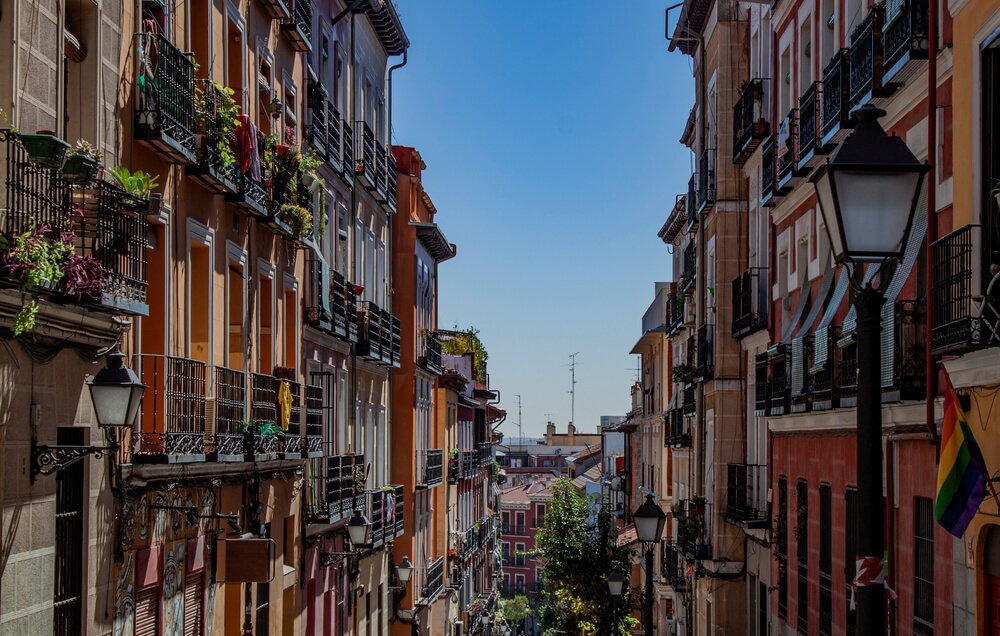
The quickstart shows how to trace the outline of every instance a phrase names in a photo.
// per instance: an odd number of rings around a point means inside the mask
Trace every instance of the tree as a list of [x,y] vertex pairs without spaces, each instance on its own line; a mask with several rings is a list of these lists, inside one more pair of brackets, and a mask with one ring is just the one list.
[[486,382],[486,365],[489,355],[478,336],[479,330],[471,326],[467,329],[461,331],[456,324],[454,337],[442,341],[442,352],[449,355],[461,356],[472,352],[474,365],[475,381],[482,383]]
[[628,616],[638,605],[639,595],[637,590],[625,590],[617,600],[617,626],[614,622],[616,600],[610,594],[606,581],[612,570],[627,576],[630,570],[633,554],[631,548],[617,546],[617,530],[608,505],[600,506],[595,526],[587,523],[595,503],[582,497],[565,477],[552,486],[553,497],[548,506],[544,525],[537,531],[534,555],[543,561],[542,573],[546,588],[541,597],[540,615],[543,628],[578,636],[630,634],[636,620]]
[[501,600],[500,605],[500,615],[501,619],[509,628],[514,630],[514,633],[520,633],[520,628],[527,617],[529,613],[528,606],[528,599],[524,596],[515,596],[514,598]]

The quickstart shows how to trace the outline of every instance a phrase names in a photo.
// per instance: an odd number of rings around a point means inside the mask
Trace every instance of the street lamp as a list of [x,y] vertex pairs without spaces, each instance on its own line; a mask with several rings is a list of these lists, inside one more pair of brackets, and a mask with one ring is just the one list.
[[369,526],[369,522],[360,509],[355,509],[352,517],[347,525],[348,536],[352,546],[355,550],[366,544]]
[[666,520],[666,516],[663,510],[655,503],[652,495],[647,493],[645,503],[639,506],[633,514],[634,523],[638,540],[642,543],[645,553],[645,603],[643,611],[644,634],[648,635],[652,634],[653,624],[653,596],[652,592],[653,584],[653,554],[656,543],[660,540]]
[[608,574],[607,581],[609,591],[613,599],[613,625],[616,635],[618,632],[618,623],[617,610],[618,600],[622,592],[624,584],[624,578],[622,574],[616,570]]
[[401,561],[397,566],[397,575],[403,589],[407,584],[410,580],[414,569],[408,557],[409,556],[404,556]]
[[[882,581],[884,546],[884,528],[882,492],[882,417],[880,369],[881,310],[885,300],[883,293],[907,244],[923,180],[930,167],[916,158],[899,137],[887,135],[877,121],[885,112],[869,104],[857,109],[858,125],[812,178],[835,261],[847,268],[856,315],[857,363],[857,505],[856,524],[858,571],[856,587],[858,633],[868,636],[886,634],[885,591]],[[865,275],[865,263],[874,269]]]

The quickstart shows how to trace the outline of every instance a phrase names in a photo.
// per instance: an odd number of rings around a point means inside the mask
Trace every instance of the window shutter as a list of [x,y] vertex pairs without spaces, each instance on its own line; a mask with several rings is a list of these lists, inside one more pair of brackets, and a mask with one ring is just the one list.
[[159,595],[160,589],[157,585],[138,592],[135,604],[135,613],[134,632],[135,636],[159,636]]
[[185,583],[184,592],[184,627],[183,636],[201,636],[203,632],[202,620],[203,614],[203,592],[204,588],[202,572],[197,572],[189,575]]

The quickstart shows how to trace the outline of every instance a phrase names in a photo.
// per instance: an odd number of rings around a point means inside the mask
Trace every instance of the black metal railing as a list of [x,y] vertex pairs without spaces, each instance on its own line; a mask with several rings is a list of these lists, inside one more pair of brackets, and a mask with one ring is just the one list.
[[910,60],[926,59],[928,54],[927,44],[928,30],[928,0],[891,0],[886,3],[886,20],[883,28],[884,58],[883,66],[884,72],[883,78],[884,82],[896,76],[903,66]]
[[851,54],[849,48],[841,48],[833,56],[825,68],[823,76],[822,105],[821,143],[829,143],[831,137],[841,130],[850,127],[850,66]]
[[[279,379],[278,392],[276,398],[277,424],[281,423],[285,434],[283,446],[283,450],[286,457],[301,458],[304,446],[301,399],[301,384],[288,378],[294,374],[294,370],[288,369],[288,374],[278,372],[286,369],[275,369]],[[280,422],[284,417],[281,401],[283,389],[282,384],[287,385],[291,403],[290,416],[287,423]]]
[[373,301],[364,301],[360,310],[357,315],[358,327],[360,336],[358,342],[358,353],[377,361],[396,366],[400,363],[400,324],[397,318],[379,307]]
[[992,274],[995,264],[1000,262],[997,256],[999,245],[997,229],[990,225],[966,225],[935,241],[933,248],[933,293],[932,348],[935,353],[957,353],[1000,344],[1000,285],[995,282],[1000,276]]
[[714,371],[714,344],[715,324],[708,323],[699,327],[697,333],[697,340],[696,355],[697,363],[694,369],[694,381],[701,382],[709,380],[713,377]]
[[884,7],[876,4],[851,34],[850,55],[850,105],[852,109],[880,93],[882,89],[883,61],[883,37],[882,28],[884,21]]
[[799,100],[798,143],[798,167],[804,166],[822,147],[821,141],[822,115],[822,82],[817,81],[810,84]]
[[357,300],[353,284],[347,282],[341,273],[334,271],[331,276],[330,296],[333,334],[349,341],[353,342],[357,340],[358,331]]
[[57,233],[71,229],[73,218],[73,209],[70,186],[63,180],[60,170],[40,166],[31,161],[17,133],[7,129],[0,129],[0,149],[4,156],[4,188],[0,208],[5,212],[0,218],[0,230],[6,234],[23,234],[34,231],[42,225],[47,225]]
[[733,162],[740,165],[749,158],[760,144],[770,133],[770,125],[766,119],[765,90],[768,86],[769,81],[759,78],[754,78],[748,82],[741,92],[740,96],[733,110]]
[[818,330],[814,333],[813,342],[813,366],[809,371],[811,378],[813,394],[812,407],[814,411],[835,408],[839,407],[839,371],[840,349],[837,345],[841,329],[837,326],[829,326]]
[[757,267],[751,267],[741,275],[733,280],[732,287],[733,311],[732,316],[732,335],[737,338],[741,338],[767,327],[768,314],[767,310],[768,300],[767,287],[768,283],[767,274],[767,268]]
[[857,388],[858,358],[857,343],[852,333],[841,338],[838,344],[840,351],[839,399],[841,407],[853,407],[856,403]]
[[392,150],[391,143],[387,147],[387,180],[386,197],[389,208],[395,211],[397,202],[397,167]]
[[745,525],[749,527],[765,527],[768,521],[768,513],[766,499],[766,494],[768,486],[766,466],[738,463],[740,464],[729,464],[727,468],[727,499],[726,518],[734,523]]
[[755,361],[755,416],[762,416],[768,415],[769,401],[769,374],[770,368],[769,359],[766,353],[756,354]]
[[339,111],[334,105],[332,101],[327,100],[326,108],[327,110],[327,141],[328,159],[332,163],[335,170],[339,170],[343,166],[342,159],[342,130],[343,122]]
[[429,449],[427,450],[418,451],[419,466],[418,467],[418,483],[428,486],[433,486],[441,484],[444,478],[443,467],[443,449]]
[[789,412],[790,402],[790,358],[788,346],[783,343],[775,346],[770,354],[769,364],[770,368],[769,414],[773,416],[783,415]]
[[883,310],[883,329],[881,337],[882,359],[881,369],[883,402],[892,402],[900,400],[923,400],[925,395],[925,372],[924,342],[926,323],[926,304],[921,300],[899,300],[892,306],[885,306]]
[[366,121],[356,121],[356,127],[361,133],[359,137],[356,141],[356,149],[355,153],[356,161],[356,173],[365,177],[372,187],[375,183],[375,138],[374,133]]
[[683,553],[696,560],[706,560],[712,558],[711,542],[712,531],[711,524],[712,520],[711,505],[701,500],[689,500],[681,500],[677,517],[678,530],[677,537],[677,544],[681,549]]
[[691,241],[684,249],[682,261],[682,270],[680,280],[681,291],[687,291],[695,282],[697,270],[697,247],[695,241]]
[[682,591],[687,589],[687,580],[685,574],[685,565],[682,559],[681,552],[678,545],[673,542],[665,542],[661,544],[661,576],[667,584],[674,588],[675,591]]
[[443,589],[445,560],[443,556],[430,562],[424,573],[421,590],[421,598],[428,599],[434,598]]
[[811,333],[793,338],[790,348],[790,412],[797,413],[805,412],[811,409],[813,393],[812,377],[809,372],[813,365],[813,337]]
[[697,187],[699,182],[697,173],[693,173],[689,179],[686,199],[687,205],[687,218],[689,227],[698,223],[698,219]]
[[354,135],[352,127],[346,119],[341,119],[342,155],[342,163],[343,173],[349,180],[353,180],[353,176],[356,172],[357,167],[355,162]]
[[775,135],[773,133],[765,139],[762,145],[761,184],[761,203],[766,203],[772,199],[775,193],[776,179],[776,146]]
[[665,446],[672,448],[686,448],[690,446],[690,441],[684,421],[684,413],[682,408],[676,408],[669,411],[667,415],[667,420],[664,427],[665,433]]
[[[136,55],[139,77],[137,85],[136,122],[137,135],[154,143],[157,148],[172,156],[177,152],[190,158],[194,156],[195,103],[194,98],[194,62],[189,54],[183,53],[161,34],[141,33],[137,35]],[[160,146],[159,141],[164,141],[165,145]]]
[[304,319],[307,324],[323,331],[332,331],[332,319],[330,294],[331,288],[330,271],[325,262],[314,251],[308,250],[305,262],[306,274],[304,304]]
[[277,452],[279,443],[278,434],[274,429],[278,426],[278,416],[277,409],[280,380],[273,376],[260,373],[251,373],[250,429],[249,433],[247,455],[268,456]]
[[440,337],[437,332],[427,331],[424,335],[424,346],[423,355],[419,357],[418,361],[421,366],[432,373],[440,374],[442,371],[442,345]]
[[517,536],[515,537],[527,536],[525,528],[525,524],[511,524],[503,524],[502,529],[502,534],[505,536]]
[[325,494],[329,517],[333,520],[341,518],[350,517],[355,509],[364,509],[364,490],[365,476],[363,455],[346,454],[326,456],[326,475]]
[[242,371],[217,366],[212,368],[212,381],[214,389],[214,397],[212,403],[213,417],[206,418],[214,425],[213,443],[211,449],[220,460],[233,459],[243,459],[244,455],[243,441],[246,418],[246,374]]
[[666,333],[669,337],[678,331],[684,321],[684,309],[685,297],[683,293],[679,292],[668,292],[664,314],[666,318]]
[[312,457],[321,456],[323,439],[323,421],[324,395],[322,387],[317,385],[305,385],[305,427],[304,431],[305,435],[303,452],[305,456]]
[[142,354],[133,357],[134,370],[145,386],[140,413],[133,436],[133,461],[165,461],[204,460],[205,442],[206,366],[204,362],[173,356]]
[[710,148],[703,151],[699,160],[698,187],[697,197],[699,211],[704,209],[716,200],[716,156],[715,149]]
[[[250,122],[245,122],[241,125],[253,127],[250,133],[236,136],[235,143],[238,155],[245,153],[250,155],[251,159],[244,168],[240,167],[237,171],[236,177],[237,189],[235,194],[227,194],[226,199],[248,212],[260,216],[265,216],[267,212],[267,190],[265,186],[265,174],[271,167],[266,165],[264,160],[265,154],[266,136]],[[239,148],[242,144],[247,143],[251,137],[254,141],[253,148]]]
[[312,10],[310,0],[292,0],[292,12],[289,20],[281,25],[281,30],[287,34],[292,44],[292,48],[297,51],[311,51],[312,25]]
[[380,195],[384,195],[386,191],[386,152],[385,147],[380,141],[376,140],[375,143],[375,190]]
[[202,94],[203,110],[196,115],[196,130],[202,137],[201,146],[198,150],[198,165],[187,167],[187,174],[192,175],[216,193],[236,192],[238,187],[239,166],[236,157],[235,132],[226,128],[219,111],[227,107],[227,97],[215,83],[205,80],[196,80],[204,86]]
[[799,153],[798,139],[799,133],[799,112],[798,108],[792,108],[783,121],[781,127],[783,131],[784,138],[778,140],[776,149],[777,157],[778,183],[779,187],[788,183],[793,176],[798,163]]
[[682,411],[684,416],[693,416],[696,412],[696,390],[694,385],[690,385],[684,387],[683,394]]
[[326,159],[331,148],[329,143],[328,116],[329,101],[324,97],[324,88],[318,80],[310,80],[308,88],[309,104],[309,117],[308,122],[304,128],[304,138],[310,144],[317,155]]

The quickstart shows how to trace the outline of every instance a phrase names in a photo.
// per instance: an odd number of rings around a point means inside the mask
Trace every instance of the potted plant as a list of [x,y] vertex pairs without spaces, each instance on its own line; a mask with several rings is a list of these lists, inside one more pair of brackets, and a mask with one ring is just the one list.
[[126,167],[120,167],[108,171],[117,183],[131,198],[123,202],[126,208],[138,210],[147,207],[151,190],[158,187],[158,176],[153,176],[142,171],[130,172]]
[[86,186],[92,183],[96,178],[101,165],[102,152],[86,141],[80,138],[70,153],[63,169],[63,178],[66,182],[77,185]]
[[51,131],[39,131],[35,134],[18,134],[17,138],[28,155],[30,161],[38,167],[58,170],[63,167],[70,145],[66,142],[59,138]]
[[311,213],[305,208],[299,205],[293,204],[284,204],[279,209],[278,218],[290,227],[295,238],[300,238],[311,231],[313,222]]
[[37,301],[28,295],[33,289],[54,289],[64,276],[62,265],[73,254],[73,233],[66,233],[56,237],[50,237],[52,230],[46,223],[33,230],[10,237],[0,237],[0,248],[3,252],[2,260],[3,268],[15,281],[20,292],[22,306],[14,316],[13,333],[18,336],[33,329],[38,308]]
[[680,364],[674,366],[672,370],[672,377],[675,382],[679,382],[683,381],[689,376],[690,370],[686,364]]
[[355,493],[360,494],[364,493],[366,480],[364,465],[359,465],[354,466],[352,477]]
[[64,275],[58,289],[62,296],[76,303],[87,302],[97,302],[101,300],[107,275],[105,268],[90,253],[85,256],[73,255],[66,262],[63,268]]

